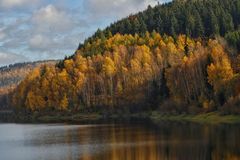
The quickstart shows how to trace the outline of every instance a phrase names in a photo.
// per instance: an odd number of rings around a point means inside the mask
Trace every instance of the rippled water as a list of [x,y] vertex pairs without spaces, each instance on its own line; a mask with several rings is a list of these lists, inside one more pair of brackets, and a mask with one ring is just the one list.
[[31,125],[9,124],[0,124],[0,160],[168,160],[177,159],[188,160],[227,159],[231,160],[240,159],[240,125],[229,125],[209,126],[193,124],[169,123],[163,123],[155,125],[137,123],[127,124],[86,125]]

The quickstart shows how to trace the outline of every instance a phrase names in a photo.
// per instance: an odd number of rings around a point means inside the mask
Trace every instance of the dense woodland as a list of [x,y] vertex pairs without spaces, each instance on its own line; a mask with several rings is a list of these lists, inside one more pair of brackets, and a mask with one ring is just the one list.
[[25,79],[28,74],[32,72],[34,68],[39,67],[40,67],[47,64],[48,65],[54,64],[57,62],[55,61],[40,61],[38,62],[19,63],[17,63],[12,65],[6,66],[1,67],[0,70],[0,110],[4,108],[6,108],[8,99],[8,94],[15,89],[20,82]]
[[239,52],[240,50],[240,30],[236,30],[238,31],[229,32],[225,35],[225,39],[226,39],[230,46],[238,50]]
[[[239,29],[240,25],[240,0],[173,0],[173,2],[167,3],[162,5],[158,5],[154,7],[149,6],[147,10],[130,16],[110,25],[110,26],[103,30],[99,30],[91,37],[87,39],[84,43],[79,45],[79,48],[83,47],[90,44],[97,39],[102,39],[106,38],[117,33],[124,34],[135,34],[135,33],[144,35],[146,31],[150,32],[154,31],[154,30],[162,35],[165,34],[173,36],[175,38],[180,34],[184,34],[190,37],[208,39],[219,35],[223,37],[228,33]],[[230,38],[226,38],[235,45],[240,43],[239,32],[238,33],[232,33],[235,35]],[[92,53],[87,52],[83,54],[91,55]]]
[[[121,108],[133,112],[148,109],[155,109],[159,106],[162,111],[193,112],[208,111],[218,109],[228,103],[239,103],[240,83],[240,77],[236,71],[240,69],[231,67],[231,60],[228,52],[220,40],[199,41],[187,38],[185,35],[181,35],[175,40],[170,36],[162,36],[156,32],[150,33],[146,32],[145,36],[134,35],[123,35],[117,34],[106,40],[102,43],[98,40],[91,45],[78,51],[72,58],[64,61],[62,68],[45,66],[41,69],[35,69],[18,87],[13,96],[13,106],[21,107],[17,109],[27,109],[33,111],[49,110],[76,111]],[[92,56],[84,57],[82,53],[95,50],[102,47],[106,51],[102,54],[95,54]],[[239,67],[239,63],[235,66]]]
[[75,54],[60,62],[55,66],[47,65],[41,68],[37,68],[24,80],[18,86],[11,95],[11,104],[17,111],[70,111],[75,112],[104,110],[108,111],[116,109],[131,113],[142,111],[157,109],[162,112],[187,113],[198,113],[218,110],[227,114],[232,113],[240,113],[240,75],[239,36],[240,14],[240,0],[176,0],[172,2],[154,7],[150,7],[145,11],[130,16],[111,25],[102,31],[98,30],[94,35],[81,44]]

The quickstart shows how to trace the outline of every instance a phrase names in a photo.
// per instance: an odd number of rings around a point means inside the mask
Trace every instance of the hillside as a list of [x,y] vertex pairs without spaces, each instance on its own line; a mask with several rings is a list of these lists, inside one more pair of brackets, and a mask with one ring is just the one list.
[[[240,113],[239,105],[240,97],[239,55],[237,54],[239,18],[240,12],[240,0],[189,0],[183,1],[177,0],[172,2],[152,8],[150,7],[145,11],[128,17],[111,25],[102,31],[98,30],[94,36],[86,40],[73,55],[60,62],[57,66],[46,66],[41,69],[34,70],[16,89],[11,99],[11,103],[17,110],[38,111],[69,111],[76,112],[105,110],[103,111],[119,110],[134,113],[139,111],[157,109],[162,112],[181,113],[198,113],[212,111],[222,111],[226,113]],[[223,36],[230,42],[231,47],[226,43]]]
[[[93,56],[83,57],[80,50],[70,59],[63,61],[63,68],[53,67],[46,67],[41,70],[36,70],[30,75],[19,85],[14,93],[12,100],[13,106],[17,106],[17,109],[26,109],[32,111],[85,111],[107,110],[116,108],[130,112],[135,112],[143,110],[155,109],[159,107],[164,112],[173,112],[185,113],[209,111],[220,109],[228,102],[232,103],[234,112],[239,112],[239,110],[234,108],[235,104],[239,102],[239,75],[233,70],[229,56],[230,54],[226,49],[226,47],[217,40],[199,41],[187,38],[182,34],[175,40],[170,36],[166,36],[162,37],[159,33],[154,32],[143,36],[122,35],[118,34],[106,40],[104,44],[94,42],[86,49],[94,51],[97,48],[106,48],[103,54],[98,54],[97,49]],[[186,50],[186,40],[188,45]]]
[[[79,45],[79,49],[91,43],[97,39],[103,40],[106,38],[117,33],[124,34],[145,34],[146,31],[150,32],[154,31],[154,30],[162,35],[166,34],[175,37],[180,34],[184,34],[194,38],[207,38],[217,36],[219,35],[223,37],[229,32],[239,29],[240,23],[240,0],[175,0],[172,2],[160,5],[153,7],[149,6],[147,10],[143,11],[125,18],[112,24],[104,30],[99,30],[91,37],[87,39],[84,43]],[[84,53],[90,55],[93,53]],[[237,42],[240,42],[239,37]]]
[[19,63],[11,65],[2,67],[0,67],[0,108],[4,106],[5,106],[7,99],[7,94],[14,90],[19,83],[30,73],[32,72],[34,68],[37,68],[44,65],[53,65],[57,62],[55,61],[41,61],[37,62]]

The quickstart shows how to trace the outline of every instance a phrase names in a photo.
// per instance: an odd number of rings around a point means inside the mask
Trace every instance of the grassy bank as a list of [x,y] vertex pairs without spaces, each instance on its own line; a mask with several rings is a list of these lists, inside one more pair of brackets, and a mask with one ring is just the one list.
[[222,115],[218,112],[214,112],[206,113],[195,115],[185,115],[187,114],[177,115],[163,114],[156,112],[152,112],[152,113],[149,118],[155,122],[164,121],[174,121],[183,122],[183,121],[199,123],[214,124],[233,124],[240,123],[240,115]]
[[149,119],[151,114],[147,113],[128,114],[114,114],[106,115],[99,113],[79,113],[81,114],[63,115],[56,115],[40,116],[33,118],[33,116],[31,122],[42,123],[65,123],[63,122],[70,123],[76,123],[93,122],[107,122],[112,120],[116,120],[116,121],[120,120],[139,119]]
[[214,112],[206,113],[195,115],[182,114],[180,115],[166,114],[162,114],[158,112],[147,112],[149,113],[144,112],[146,113],[126,114],[116,114],[108,115],[108,116],[97,113],[83,114],[77,114],[69,116],[41,116],[35,119],[35,122],[50,123],[55,122],[53,123],[62,122],[77,123],[86,122],[106,120],[117,120],[136,119],[149,119],[154,122],[166,121],[187,122],[201,123],[212,124],[233,124],[240,123],[240,115],[222,115],[218,112]]
[[92,114],[81,114],[65,115],[60,115],[52,116],[54,115],[48,116],[40,116],[33,119],[34,122],[49,123],[62,123],[66,122],[71,123],[81,123],[89,121],[97,121],[102,119],[102,116],[100,114],[94,113],[90,113]]
[[234,124],[239,123],[240,125],[240,115],[223,115],[218,112],[213,112],[200,114],[196,115],[182,114],[179,115],[175,114],[163,114],[159,112],[153,111],[155,112],[144,112],[132,114],[110,114],[106,115],[99,113],[89,113],[65,114],[61,114],[39,115],[31,115],[25,116],[21,115],[13,116],[11,117],[15,117],[14,120],[10,121],[5,121],[7,122],[22,123],[75,123],[96,122],[110,122],[110,120],[126,120],[133,119],[150,120],[156,123],[163,121],[189,122],[199,123],[212,124]]

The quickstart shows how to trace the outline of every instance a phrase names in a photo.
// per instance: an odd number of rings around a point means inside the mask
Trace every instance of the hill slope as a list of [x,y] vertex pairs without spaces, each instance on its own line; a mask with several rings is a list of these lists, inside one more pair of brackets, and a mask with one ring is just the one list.
[[57,63],[57,61],[41,61],[37,62],[19,63],[11,65],[2,67],[0,67],[0,108],[6,105],[7,98],[7,94],[14,90],[19,83],[24,79],[25,79],[27,75],[33,71],[33,69],[44,65],[52,65]]
[[[86,52],[92,51],[94,56],[83,57],[84,52],[80,50],[70,59],[64,61],[62,68],[54,67],[46,67],[41,70],[36,70],[23,81],[17,88],[13,96],[13,105],[21,109],[26,109],[32,111],[67,111],[106,110],[117,108],[131,112],[136,112],[140,110],[156,108],[160,103],[162,111],[189,112],[195,110],[200,111],[216,109],[223,105],[232,97],[238,97],[239,93],[238,89],[240,77],[232,69],[228,51],[224,49],[226,47],[216,40],[200,41],[190,39],[183,35],[178,36],[175,40],[169,36],[161,37],[159,33],[154,32],[143,36],[122,35],[117,34],[106,40],[105,43],[101,43],[97,40],[85,49]],[[103,54],[99,54],[98,49],[102,50]],[[186,39],[187,39],[188,49],[186,49]]]
[[[153,8],[149,6],[147,10],[138,13],[130,16],[114,23],[102,31],[98,30],[93,36],[87,39],[84,43],[79,45],[79,49],[99,39],[103,40],[117,33],[124,34],[145,34],[146,31],[150,32],[154,31],[154,30],[162,35],[165,34],[175,37],[180,34],[185,34],[191,37],[197,38],[199,37],[206,38],[215,36],[219,35],[224,37],[226,33],[239,29],[240,23],[240,0],[173,0],[175,1],[166,4],[160,5],[153,7]],[[84,53],[88,55],[91,55],[91,53]]]
[[[104,110],[109,111],[116,109],[126,112],[136,112],[142,110],[159,109],[164,112],[194,113],[219,110],[223,110],[229,113],[240,113],[239,105],[240,99],[240,78],[239,74],[240,68],[240,57],[231,51],[221,38],[215,38],[226,35],[227,39],[231,39],[231,34],[236,35],[239,26],[240,4],[240,0],[176,0],[170,3],[157,6],[153,8],[149,7],[146,11],[128,17],[112,25],[103,31],[98,30],[94,36],[86,40],[84,44],[79,46],[79,48],[74,55],[62,61],[56,66],[47,66],[41,69],[36,69],[14,90],[14,94],[11,98],[11,103],[17,110],[32,111],[70,111],[75,112]],[[117,34],[119,33],[131,33],[129,34]]]

